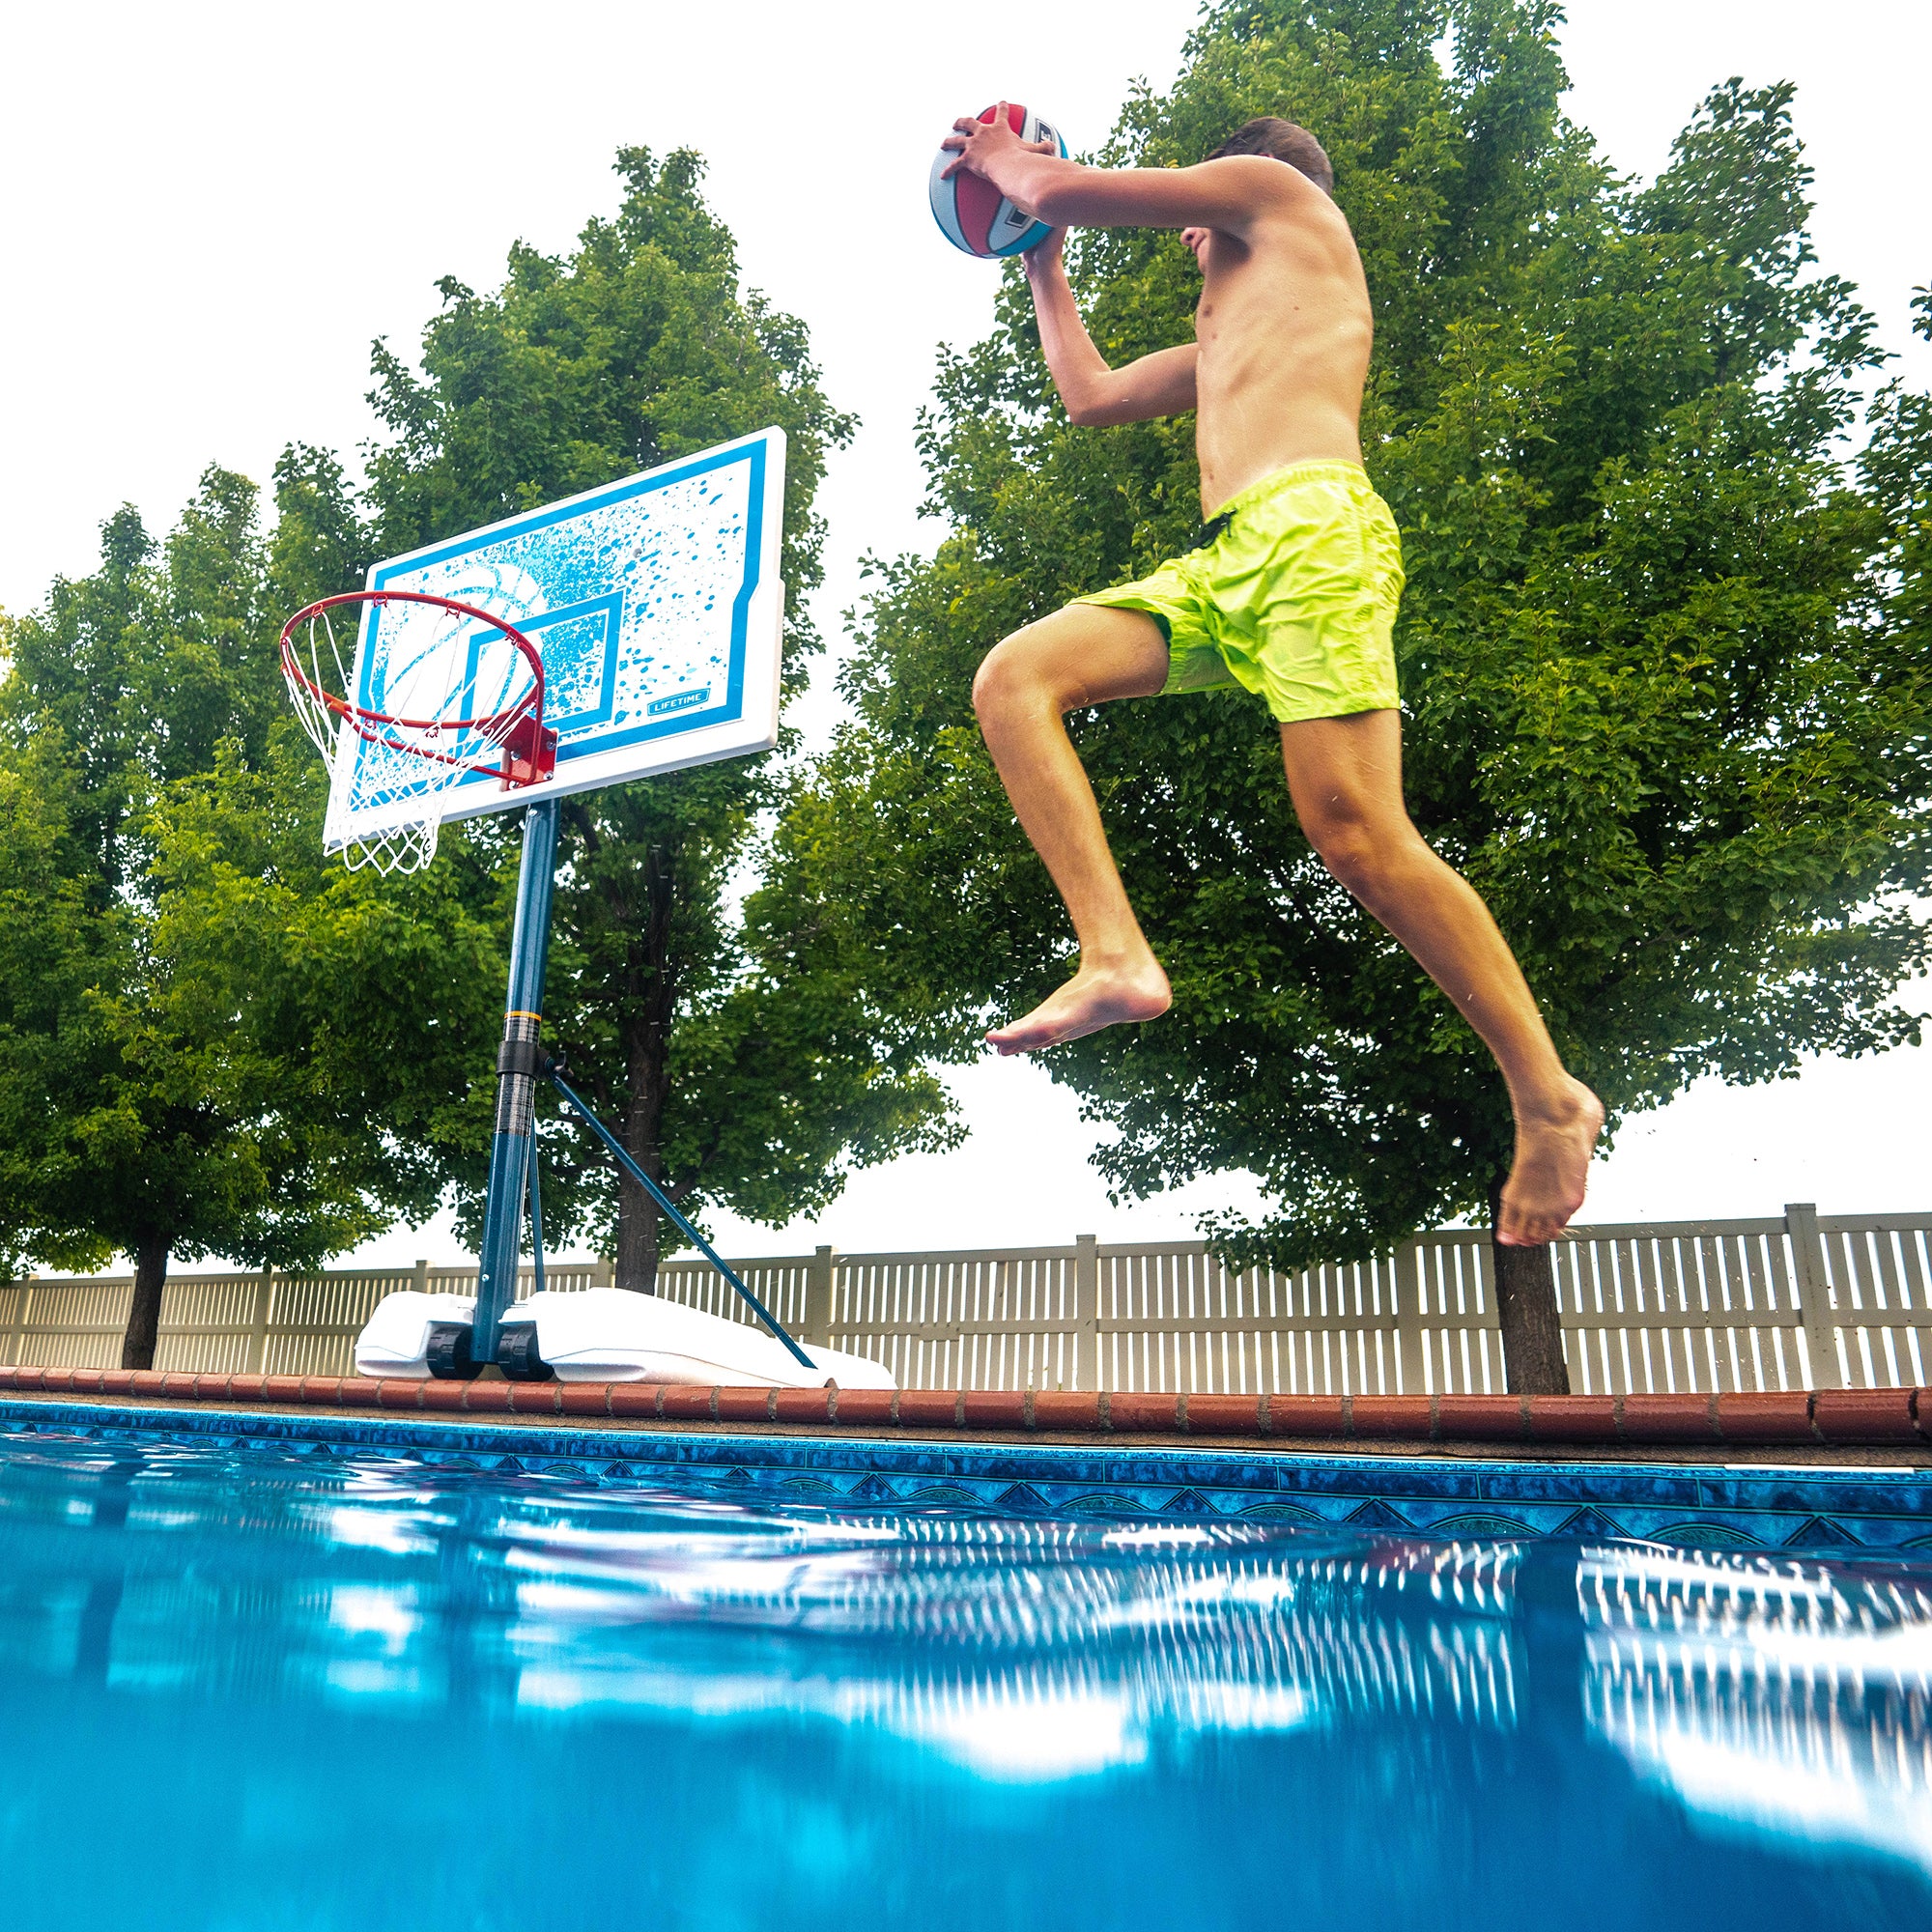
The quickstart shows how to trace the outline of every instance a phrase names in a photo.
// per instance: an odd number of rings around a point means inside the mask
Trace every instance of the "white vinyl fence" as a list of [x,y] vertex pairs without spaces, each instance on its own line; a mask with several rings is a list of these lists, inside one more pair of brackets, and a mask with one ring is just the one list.
[[[1292,1270],[1225,1268],[1200,1242],[1114,1246],[1084,1236],[1069,1247],[867,1255],[835,1252],[735,1263],[746,1282],[800,1338],[881,1360],[904,1386],[1332,1393],[1500,1393],[1504,1378],[1488,1235],[1452,1229],[1420,1236],[1380,1261]],[[1825,1218],[1802,1203],[1774,1219],[1577,1228],[1553,1250],[1571,1383],[1575,1393],[1727,1391],[1932,1385],[1932,1214]],[[164,1294],[156,1367],[182,1371],[332,1375],[352,1373],[353,1339],[381,1296],[407,1288],[469,1292],[475,1270],[416,1268],[173,1277]],[[0,1363],[117,1366],[132,1286],[126,1276],[33,1280],[0,1289]],[[751,1319],[727,1284],[703,1261],[672,1261],[660,1271],[660,1293],[735,1321]],[[608,1264],[565,1261],[547,1266],[547,1288],[569,1291],[609,1283]]]

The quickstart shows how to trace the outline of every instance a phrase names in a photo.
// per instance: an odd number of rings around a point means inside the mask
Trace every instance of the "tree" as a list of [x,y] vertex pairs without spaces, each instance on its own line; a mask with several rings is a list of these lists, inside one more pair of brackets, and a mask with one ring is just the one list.
[[[349,872],[319,850],[326,777],[285,709],[274,659],[280,618],[317,596],[357,584],[372,557],[778,420],[790,434],[785,574],[796,594],[816,582],[820,530],[810,510],[826,446],[847,433],[819,392],[802,327],[738,291],[729,238],[698,199],[696,159],[626,151],[624,207],[563,264],[515,249],[505,290],[484,298],[446,282],[419,381],[379,344],[377,400],[396,439],[373,453],[366,497],[329,453],[292,444],[275,467],[275,527],[262,540],[251,483],[214,469],[159,556],[131,509],[104,526],[102,566],[0,634],[0,1262],[92,1265],[120,1250],[133,1255],[137,1284],[123,1361],[150,1364],[169,1258],[218,1253],[251,1264],[308,1265],[455,1193],[470,1227],[480,1215],[516,861],[513,826],[493,820],[444,833],[436,865],[408,881]],[[623,1120],[629,1146],[694,1213],[714,1200],[772,1221],[833,1198],[847,1165],[950,1138],[943,1091],[916,1053],[878,1049],[865,990],[814,917],[756,882],[759,814],[782,799],[788,780],[768,761],[696,772],[576,803],[569,815],[552,977],[552,1021],[582,1086]],[[549,1122],[551,1234],[617,1222],[621,1281],[648,1287],[656,1264],[657,1222],[554,1121]],[[794,611],[787,678],[796,690],[814,637]]]
[[[575,1085],[616,1124],[627,1150],[689,1214],[717,1202],[766,1221],[820,1207],[842,1187],[844,1167],[950,1139],[945,1094],[917,1053],[879,1053],[863,991],[819,936],[790,919],[781,892],[760,892],[744,919],[731,902],[755,869],[759,814],[780,804],[785,781],[770,759],[734,761],[568,799],[562,813],[545,1035],[566,1056]],[[739,287],[732,238],[700,199],[698,157],[681,151],[660,162],[640,147],[618,155],[626,193],[614,220],[593,219],[567,259],[513,248],[503,287],[484,296],[445,278],[443,309],[425,332],[420,376],[379,344],[373,400],[394,440],[371,454],[369,496],[379,548],[393,554],[778,422],[788,436],[782,574],[788,589],[785,694],[802,690],[817,641],[801,598],[820,582],[822,526],[810,508],[828,449],[848,440],[851,425],[823,397],[803,326]],[[613,1233],[619,1286],[651,1288],[663,1238],[657,1208],[574,1128],[541,1130],[551,1227]],[[491,1088],[479,1081],[463,1130],[444,1142],[469,1228],[476,1226],[488,1155]],[[502,853],[514,824],[478,829],[478,846]]]
[[[126,1251],[136,1265],[124,1365],[151,1366],[169,1259],[216,1253],[253,1264],[310,1265],[409,1212],[431,1212],[444,1178],[406,1135],[424,1094],[465,1093],[472,1058],[455,1074],[436,1061],[440,1035],[387,1051],[384,1009],[367,1014],[349,989],[390,993],[486,970],[498,947],[492,921],[411,917],[378,882],[324,875],[318,845],[319,774],[294,756],[273,670],[274,612],[308,569],[342,570],[305,516],[342,495],[340,470],[312,452],[291,451],[277,472],[282,513],[271,547],[259,540],[252,484],[213,468],[159,558],[131,509],[108,520],[99,573],[56,585],[44,611],[6,626],[10,670],[0,696],[0,1259],[86,1266]],[[469,1015],[472,1036],[488,1039],[487,1002]]]
[[[1521,959],[1565,1056],[1621,1120],[1709,1073],[1748,1081],[1792,1074],[1805,1053],[1868,1053],[1919,1036],[1895,990],[1926,962],[1928,931],[1909,910],[1927,874],[1925,543],[1932,448],[1925,400],[1888,387],[1868,410],[1857,460],[1842,454],[1879,352],[1850,287],[1811,270],[1804,166],[1785,86],[1715,88],[1652,185],[1620,181],[1557,107],[1564,78],[1549,0],[1233,0],[1207,14],[1171,93],[1131,98],[1103,160],[1190,162],[1250,115],[1285,112],[1323,139],[1367,268],[1379,331],[1363,429],[1369,467],[1403,526],[1409,582],[1398,635],[1411,812],[1425,835],[1482,890]],[[1109,708],[1070,720],[1132,897],[1175,987],[1169,1017],[1066,1045],[1047,1065],[1117,1136],[1095,1158],[1121,1191],[1138,1197],[1206,1173],[1251,1170],[1271,1204],[1259,1222],[1210,1214],[1205,1229],[1234,1262],[1362,1258],[1447,1216],[1492,1211],[1513,1141],[1501,1081],[1451,1005],[1322,869],[1293,823],[1267,718],[1218,694]],[[873,990],[907,1046],[957,1061],[989,1018],[1027,1009],[1069,970],[1066,924],[1001,794],[969,708],[974,666],[996,639],[1087,589],[1132,578],[1189,543],[1199,508],[1190,419],[1095,431],[1069,426],[1055,405],[1019,276],[1008,270],[994,332],[966,355],[944,356],[922,440],[943,537],[934,555],[881,563],[843,686],[856,715],[779,837],[787,888],[870,953]],[[1078,237],[1071,270],[1097,343],[1115,363],[1187,336],[1197,282],[1175,236],[1124,230]],[[1512,1388],[1564,1386],[1547,1251],[1495,1251]]]

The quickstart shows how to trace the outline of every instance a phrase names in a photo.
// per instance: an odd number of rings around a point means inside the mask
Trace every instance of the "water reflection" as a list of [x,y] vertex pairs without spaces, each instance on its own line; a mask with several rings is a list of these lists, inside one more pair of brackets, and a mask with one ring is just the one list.
[[[72,1674],[78,1681],[99,1684],[106,1679],[113,1632],[126,1583],[119,1569],[91,1577],[79,1612],[74,1643]],[[143,1466],[140,1456],[125,1454],[110,1458],[97,1482],[88,1516],[89,1528],[116,1532],[126,1526],[133,1483]]]
[[1582,1549],[1577,1560],[1577,1599],[1587,1632],[1583,1707],[1589,1724],[1644,1775],[1663,1782],[1699,1813],[1744,1828],[1770,1828],[1816,1841],[1845,1838],[1912,1859],[1932,1872],[1932,1576],[1643,1548]]
[[[207,1759],[291,1781],[272,1815],[313,1822],[349,1788],[375,1813],[421,1804],[421,1777],[395,1788],[372,1772],[371,1737],[434,1739],[444,1795],[486,1759],[539,1806],[573,1778],[629,1786],[635,1754],[678,1766],[679,1841],[704,1839],[732,1793],[769,1776],[754,1809],[785,1820],[792,1885],[826,1870],[825,1833],[848,1846],[862,1814],[877,1846],[936,1832],[918,1790],[965,1791],[1004,1858],[1083,1792],[1109,1808],[1101,1843],[1162,1846],[1176,1886],[1199,1888],[1198,1820],[1219,1818],[1241,1842],[1217,1853],[1226,1888],[1280,1887],[1289,1853],[1314,1905],[1338,1884],[1389,1909],[1435,1887],[1498,1884],[1501,1923],[1543,1888],[1622,1891],[1653,1915],[1686,1883],[1682,1847],[1646,1878],[1605,1821],[1641,1840],[1667,1820],[1752,1854],[1856,1856],[1925,1875],[1932,1860],[1932,1562],[1775,1562],[1637,1546],[1435,1542],[1238,1523],[1143,1526],[769,1509],[571,1481],[207,1446],[124,1448],[19,1436],[0,1443],[0,1660],[13,1683],[47,1687],[39,1704],[16,1693],[0,1740],[18,1760],[69,1732],[115,1752],[151,1712],[208,1717]],[[1404,1858],[1386,1862],[1386,1818],[1400,1816]],[[727,1860],[709,1887],[752,1885]],[[1721,1866],[1740,1913],[1749,1888]],[[674,1800],[654,1780],[663,1830]],[[944,1830],[967,1831],[955,1795]]]
[[586,1542],[577,1522],[525,1527],[510,1560],[528,1574],[506,1642],[522,1659],[521,1699],[554,1710],[701,1708],[714,1717],[783,1707],[876,1727],[993,1777],[1060,1777],[1143,1762],[1160,1734],[1289,1731],[1367,1711],[1451,1714],[1473,1722],[1509,1722],[1513,1681],[1503,1551],[1388,1543],[1345,1557],[1304,1551],[1280,1534],[1236,1527],[1151,1535],[1087,1525],[898,1519],[806,1526],[744,1522],[697,1536],[669,1527]]
[[[993,1776],[1054,1777],[1144,1761],[1156,1733],[1288,1731],[1378,1712],[1506,1728],[1516,1720],[1511,1547],[1296,1536],[1256,1525],[1153,1527],[770,1511],[536,1480],[480,1484],[382,1462],[330,1469],[253,1458],[245,1490],[216,1479],[185,1450],[140,1459],[63,1457],[42,1448],[34,1470],[16,1463],[4,1504],[14,1561],[0,1599],[6,1647],[17,1657],[71,1657],[72,1676],[127,1689],[334,1697],[565,1716],[698,1712],[713,1719],[781,1709],[879,1729]],[[70,1584],[73,1556],[38,1491],[60,1481],[78,1485],[90,1529],[117,1536],[118,1548],[77,1604]]]

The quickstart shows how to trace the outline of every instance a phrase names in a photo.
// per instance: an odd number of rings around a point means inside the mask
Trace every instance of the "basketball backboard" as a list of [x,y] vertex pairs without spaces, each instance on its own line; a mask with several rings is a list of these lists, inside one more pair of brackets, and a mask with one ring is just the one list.
[[[382,758],[369,738],[345,728],[336,738],[324,845],[331,852],[432,815],[453,820],[765,749],[777,744],[783,586],[778,575],[785,442],[776,427],[372,566],[368,589],[422,592],[479,608],[515,625],[540,651],[546,681],[543,724],[558,732],[555,772],[548,781],[510,788],[495,776],[467,772],[426,810],[437,776],[425,768],[398,782],[395,757]],[[408,715],[431,653],[467,652],[466,681],[488,710],[530,673],[500,632],[406,603],[364,607],[351,678],[351,696],[371,711]]]

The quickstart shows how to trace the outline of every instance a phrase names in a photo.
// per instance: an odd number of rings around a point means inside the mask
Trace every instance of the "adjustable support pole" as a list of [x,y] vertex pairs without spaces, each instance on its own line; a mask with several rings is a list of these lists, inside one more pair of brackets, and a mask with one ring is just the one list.
[[547,799],[526,809],[511,952],[511,963],[502,1045],[499,1051],[497,1102],[481,1250],[478,1289],[470,1341],[470,1361],[478,1367],[496,1363],[500,1318],[516,1294],[522,1215],[532,1142],[534,1089],[544,1060],[538,1041],[556,849],[558,806]]

